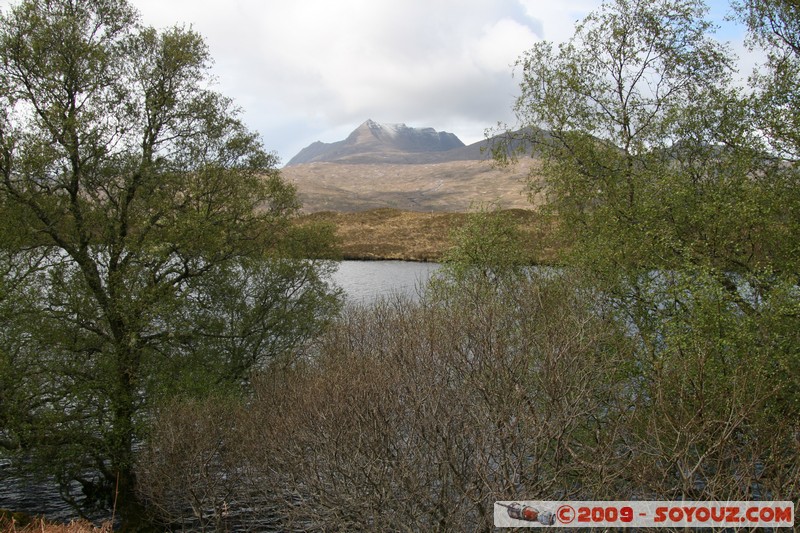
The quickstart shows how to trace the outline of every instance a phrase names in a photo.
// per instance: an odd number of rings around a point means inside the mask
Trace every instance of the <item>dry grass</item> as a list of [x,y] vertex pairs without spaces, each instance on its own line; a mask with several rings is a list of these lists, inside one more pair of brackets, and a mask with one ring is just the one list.
[[506,168],[497,167],[490,161],[458,161],[428,164],[363,164],[311,163],[284,168],[281,173],[286,180],[296,185],[305,212],[330,211],[357,211],[381,208],[392,208],[411,211],[462,212],[469,210],[474,203],[493,202],[503,208],[530,208],[525,180],[538,169],[538,160],[526,159]]
[[539,160],[528,158],[506,167],[499,167],[492,162],[474,160],[424,164],[363,164],[315,163],[292,166],[282,169],[283,178],[297,186],[305,215],[298,222],[328,222],[335,226],[343,259],[365,260],[388,259],[422,261],[439,261],[451,246],[450,236],[453,230],[465,222],[468,212],[477,205],[490,203],[512,213],[530,242],[529,255],[535,263],[550,263],[554,261],[557,246],[552,243],[550,226],[532,210],[540,204],[540,199],[529,200],[527,183],[539,168]]
[[113,530],[111,522],[106,522],[98,527],[89,522],[84,520],[72,521],[68,524],[54,524],[48,523],[42,518],[34,518],[22,517],[17,521],[16,514],[0,515],[0,532],[5,533],[109,533]]
[[[438,261],[452,245],[450,237],[452,231],[466,221],[468,213],[439,212],[428,213],[382,208],[358,212],[320,212],[302,216],[300,221],[328,222],[335,226],[343,258],[364,260],[387,259],[422,261]],[[550,241],[551,230],[532,209],[509,209],[505,213],[511,213],[527,237],[529,255],[535,263],[551,263],[555,258],[555,249]]]

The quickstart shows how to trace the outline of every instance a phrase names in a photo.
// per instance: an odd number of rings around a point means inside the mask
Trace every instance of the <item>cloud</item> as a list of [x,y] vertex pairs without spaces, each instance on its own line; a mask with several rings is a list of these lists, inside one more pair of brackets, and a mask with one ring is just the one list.
[[[466,143],[481,139],[484,129],[502,121],[514,121],[511,110],[517,90],[511,64],[540,38],[562,42],[571,36],[575,22],[600,5],[601,0],[341,0],[227,0],[130,0],[141,11],[143,23],[162,28],[177,24],[190,25],[205,37],[215,62],[213,69],[221,92],[232,97],[243,110],[247,125],[262,134],[267,148],[276,150],[285,161],[314,140],[332,141],[340,139],[369,117],[382,122],[400,122],[454,132]],[[0,7],[8,4],[8,0],[0,0]]]
[[602,2],[601,0],[579,0],[559,1],[537,0],[520,0],[527,15],[536,21],[537,34],[541,39],[556,42],[563,42],[569,39],[573,33],[575,23],[600,6]]
[[[341,0],[227,0],[129,0],[141,11],[143,23],[159,27],[190,25],[205,37],[215,62],[213,69],[221,92],[232,97],[243,110],[245,122],[264,137],[264,144],[286,160],[315,140],[332,141],[340,139],[368,117],[383,122],[400,122],[454,132],[466,143],[480,140],[484,130],[500,121],[513,122],[511,109],[518,88],[512,76],[512,63],[541,38],[563,43],[572,35],[575,23],[601,4],[601,0]],[[712,15],[720,19],[726,10],[727,0],[712,0]],[[733,47],[746,58],[750,58],[739,40]],[[9,0],[0,0],[0,7],[8,6]]]
[[[518,0],[413,0],[378,2],[366,0],[306,0],[299,2],[244,0],[223,3],[206,0],[134,0],[146,23],[161,27],[180,22],[190,24],[206,37],[216,62],[214,71],[220,82],[220,90],[236,99],[245,110],[246,122],[263,133],[266,145],[277,147],[285,160],[318,136],[345,133],[367,118],[388,122],[404,122],[454,131],[468,142],[481,138],[484,128],[509,117],[515,86],[510,65],[545,32],[548,22]],[[293,141],[281,137],[286,130],[294,131]],[[307,128],[289,125],[295,123],[308,124]]]
[[[221,92],[232,97],[243,110],[246,123],[264,137],[265,145],[287,160],[313,140],[337,141],[368,117],[383,122],[401,122],[455,132],[466,143],[481,139],[484,129],[502,121],[513,121],[511,109],[517,89],[510,65],[539,39],[562,42],[571,37],[575,22],[599,6],[602,0],[342,0],[228,0],[128,0],[141,11],[143,23],[163,28],[177,24],[190,25],[205,37],[215,62],[213,69]],[[712,0],[713,7],[721,13],[728,0]],[[0,0],[0,7],[9,6],[9,0]]]
[[[468,143],[480,139],[484,129],[500,121],[509,121],[517,83],[512,78],[512,63],[537,40],[571,32],[573,20],[599,4],[600,0],[395,0],[307,0],[297,1],[275,0],[129,0],[141,11],[143,23],[161,28],[179,24],[191,26],[205,37],[215,62],[213,69],[220,91],[233,98],[244,111],[244,119],[250,127],[262,133],[267,147],[277,150],[285,161],[313,140],[336,140],[367,118],[385,122],[400,122],[452,131]],[[8,0],[0,0],[0,7],[8,4]]]

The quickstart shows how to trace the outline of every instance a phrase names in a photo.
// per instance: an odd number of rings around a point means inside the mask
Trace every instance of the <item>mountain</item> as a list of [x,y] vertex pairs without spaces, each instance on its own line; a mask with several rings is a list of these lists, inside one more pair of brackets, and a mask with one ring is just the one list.
[[498,167],[491,161],[491,148],[503,140],[513,149],[521,146],[521,141],[515,141],[516,134],[499,136],[466,146],[453,133],[439,132],[432,128],[415,128],[400,124],[380,124],[368,119],[342,141],[330,143],[316,142],[305,148],[289,161],[282,171],[285,178],[296,186],[305,212],[327,211],[350,212],[386,207],[414,211],[467,211],[477,203],[494,202],[504,208],[530,208],[525,182],[538,165],[538,158],[525,158],[507,168]]
[[[331,143],[315,142],[302,150],[288,162],[286,166],[320,162],[334,162],[356,164],[391,163],[396,164],[409,164],[428,163],[449,160],[444,154],[468,148],[456,135],[448,132],[439,132],[432,128],[416,128],[401,124],[382,124],[368,119],[359,126],[344,140]],[[463,159],[463,154],[458,158]]]

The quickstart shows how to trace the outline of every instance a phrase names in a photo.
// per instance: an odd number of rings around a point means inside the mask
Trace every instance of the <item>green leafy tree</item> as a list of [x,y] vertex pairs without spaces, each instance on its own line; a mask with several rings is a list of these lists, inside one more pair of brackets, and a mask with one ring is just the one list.
[[[770,50],[767,66],[754,76],[750,90],[737,89],[731,82],[731,55],[713,39],[704,4],[697,0],[612,0],[579,24],[572,40],[559,46],[541,42],[519,60],[522,92],[515,106],[524,134],[543,158],[541,190],[548,198],[548,206],[570,246],[561,260],[590,273],[603,296],[598,307],[619,316],[636,343],[632,430],[626,444],[635,460],[631,469],[653,485],[648,489],[669,497],[749,497],[752,487],[791,499],[797,496],[797,450],[793,440],[798,412],[798,335],[798,198],[796,154],[797,114],[796,44],[797,10],[790,1],[746,2],[741,8],[758,43]],[[645,466],[643,450],[662,461]],[[748,479],[737,489],[730,479]]]
[[515,110],[538,150],[543,150],[545,185],[550,207],[557,212],[564,229],[580,242],[579,252],[591,250],[590,262],[597,263],[594,256],[602,254],[616,267],[628,264],[639,265],[653,261],[659,237],[653,228],[662,227],[663,213],[657,213],[659,194],[672,172],[671,149],[680,149],[681,115],[689,102],[707,98],[710,89],[724,82],[729,59],[707,35],[709,24],[703,21],[701,4],[693,1],[652,1],[619,1],[605,4],[578,25],[573,39],[555,49],[550,42],[539,43],[518,61],[522,71],[521,93]]
[[765,51],[766,61],[750,77],[752,89],[746,108],[750,111],[747,124],[757,132],[756,143],[760,150],[769,154],[769,158],[762,158],[758,172],[771,196],[772,203],[762,210],[781,222],[773,226],[765,237],[766,248],[774,251],[773,268],[798,280],[797,259],[800,255],[800,201],[798,190],[800,147],[800,8],[796,2],[785,0],[759,1],[734,2],[740,18],[750,28],[750,46]]
[[525,255],[524,239],[516,221],[510,211],[503,211],[494,205],[478,205],[469,215],[464,224],[454,230],[451,235],[452,246],[445,255],[444,262],[447,270],[454,275],[462,275],[471,270],[477,270],[479,275],[487,276],[491,274],[499,275],[506,272],[518,270],[530,261]]
[[800,157],[800,106],[798,102],[798,84],[800,80],[800,6],[792,0],[747,0],[740,2],[734,2],[740,19],[745,22],[750,30],[750,43],[752,47],[759,47],[767,52],[766,68],[756,72],[752,79],[753,85],[757,88],[756,113],[767,141],[779,158],[796,162]]
[[450,233],[451,247],[444,255],[442,268],[433,276],[425,288],[428,299],[446,308],[453,304],[455,295],[467,295],[475,302],[482,302],[493,297],[499,298],[501,294],[518,290],[519,283],[525,279],[527,274],[526,268],[532,264],[523,233],[512,212],[500,210],[495,204],[482,204],[475,207],[462,224]]
[[[202,37],[188,28],[175,27],[160,31],[139,24],[137,12],[124,0],[24,0],[0,16],[0,206],[4,213],[4,284],[15,312],[6,319],[15,335],[2,349],[2,430],[7,445],[30,453],[32,467],[59,479],[64,497],[87,511],[94,505],[108,510],[114,501],[123,519],[131,522],[141,513],[134,472],[135,452],[155,408],[166,398],[237,390],[269,357],[283,354],[316,333],[339,303],[324,277],[333,264],[306,259],[308,252],[323,256],[328,251],[330,233],[295,229],[291,219],[299,208],[294,189],[280,179],[274,156],[264,151],[258,136],[244,128],[231,101],[209,88],[209,54]],[[73,481],[78,481],[84,494],[76,494]]]

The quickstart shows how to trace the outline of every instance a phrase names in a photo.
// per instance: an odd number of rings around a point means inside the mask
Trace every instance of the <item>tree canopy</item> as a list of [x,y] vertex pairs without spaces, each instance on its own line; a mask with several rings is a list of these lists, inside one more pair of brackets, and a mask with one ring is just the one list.
[[547,210],[561,229],[560,241],[570,243],[560,261],[587,274],[604,313],[616,314],[636,346],[630,362],[634,375],[633,421],[641,433],[628,439],[634,448],[664,458],[641,478],[659,492],[690,498],[733,489],[722,479],[747,473],[752,492],[795,499],[796,421],[800,415],[800,300],[797,289],[800,278],[800,195],[798,163],[798,12],[795,3],[782,0],[738,2],[737,13],[748,25],[752,45],[763,48],[765,59],[743,87],[735,81],[734,56],[715,39],[702,0],[611,0],[577,25],[573,38],[564,44],[538,43],[518,61],[521,93],[515,107],[523,134],[543,158],[542,173],[530,182],[535,191],[548,195]]
[[[127,520],[138,512],[133,463],[148,418],[165,398],[235,390],[248,380],[250,373],[314,334],[339,304],[324,275],[333,265],[306,258],[326,254],[330,232],[297,230],[291,221],[299,206],[294,189],[280,178],[274,155],[265,151],[258,136],[244,126],[232,101],[214,90],[209,70],[211,56],[200,34],[182,26],[158,30],[142,25],[135,10],[124,0],[24,0],[0,15],[0,193],[2,261],[0,293],[4,334],[0,352],[1,430],[5,447],[28,452],[39,471],[56,475],[65,497],[87,511],[94,505],[109,509],[116,494],[117,511]],[[76,495],[74,480],[83,487]]]
[[576,244],[570,259],[618,274],[652,268],[708,269],[747,312],[750,307],[737,294],[732,276],[743,276],[758,289],[768,290],[780,278],[790,284],[798,281],[797,242],[798,201],[796,152],[796,72],[797,52],[791,47],[790,27],[797,15],[783,2],[745,4],[739,10],[749,23],[754,41],[768,48],[768,61],[752,76],[749,89],[738,88],[732,79],[734,60],[729,51],[713,39],[713,28],[704,18],[704,3],[693,0],[668,0],[653,2],[621,0],[607,3],[577,26],[574,38],[556,48],[551,43],[539,43],[519,60],[522,93],[515,105],[519,119],[544,160],[542,187],[548,196],[550,209]]

